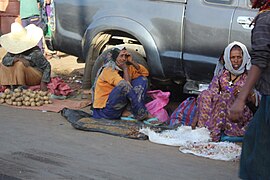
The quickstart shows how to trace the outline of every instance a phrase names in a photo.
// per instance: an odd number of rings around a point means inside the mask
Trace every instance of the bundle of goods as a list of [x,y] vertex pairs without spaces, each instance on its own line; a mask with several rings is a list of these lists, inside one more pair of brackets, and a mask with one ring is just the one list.
[[5,104],[16,106],[41,106],[45,104],[52,104],[52,102],[50,99],[51,94],[47,92],[43,91],[33,91],[29,89],[24,89],[22,90],[18,88],[19,89],[14,89],[14,91],[12,91],[9,89],[5,89],[5,90],[2,94],[1,92],[0,100],[0,104],[7,103]]

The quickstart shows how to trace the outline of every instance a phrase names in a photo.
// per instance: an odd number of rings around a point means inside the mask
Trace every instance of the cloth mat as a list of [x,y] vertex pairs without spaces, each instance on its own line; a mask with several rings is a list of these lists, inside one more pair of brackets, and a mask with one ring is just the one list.
[[16,108],[23,109],[37,110],[42,111],[59,112],[63,109],[66,108],[77,109],[81,109],[90,105],[91,104],[91,100],[75,100],[67,99],[63,100],[55,99],[51,99],[53,103],[51,104],[45,104],[41,106],[33,106],[35,107],[29,106],[13,106],[5,104],[1,104],[3,105]]
[[[66,118],[71,124],[75,129],[77,129],[85,131],[97,132],[104,133],[117,136],[128,138],[141,140],[145,140],[149,138],[144,134],[140,132],[139,133],[139,129],[147,125],[140,121],[134,121],[118,120],[98,119],[92,118],[92,114],[80,110],[76,110],[65,108],[61,111],[62,116]],[[154,126],[153,125],[152,130],[156,132],[160,132],[163,128]]]

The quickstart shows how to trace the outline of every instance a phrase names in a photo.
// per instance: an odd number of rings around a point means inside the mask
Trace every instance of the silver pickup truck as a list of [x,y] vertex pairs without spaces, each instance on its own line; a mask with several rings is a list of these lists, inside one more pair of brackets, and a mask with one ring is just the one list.
[[165,84],[176,83],[186,83],[185,87],[185,91],[189,93],[196,93],[202,87],[198,84],[206,84],[210,82],[212,78],[215,65],[223,50],[228,43],[236,40],[246,44],[250,50],[250,39],[252,26],[249,25],[258,11],[250,9],[250,0],[55,0],[51,25],[53,33],[50,43],[51,49],[58,50],[78,57],[78,61],[85,62],[85,70],[83,82],[83,89],[89,88],[97,70],[102,64],[98,58],[99,55],[107,49],[113,46],[125,46],[133,53],[135,57],[146,64],[150,71],[152,82]]

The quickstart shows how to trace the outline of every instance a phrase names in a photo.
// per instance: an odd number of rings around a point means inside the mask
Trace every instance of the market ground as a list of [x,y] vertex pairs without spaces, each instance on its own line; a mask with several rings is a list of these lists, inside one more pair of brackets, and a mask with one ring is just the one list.
[[[127,139],[99,133],[79,131],[72,128],[68,122],[58,113],[24,110],[12,108],[0,105],[0,180],[5,179],[13,180],[18,179],[106,179],[156,179],[205,180],[230,180],[238,179],[238,168],[239,162],[227,162],[207,159],[187,154],[180,153],[177,147],[165,146],[152,143],[148,141]],[[75,57],[63,55],[60,59],[50,59],[53,71],[70,73],[78,70],[80,73],[84,64],[77,64]],[[4,54],[0,47],[0,58]]]

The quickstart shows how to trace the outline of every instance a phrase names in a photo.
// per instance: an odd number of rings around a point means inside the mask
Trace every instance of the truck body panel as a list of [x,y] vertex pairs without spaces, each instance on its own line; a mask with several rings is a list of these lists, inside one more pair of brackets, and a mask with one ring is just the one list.
[[[250,50],[250,36],[251,28],[244,27],[243,22],[248,16],[252,20],[258,11],[250,9],[249,0],[123,0],[119,1],[107,0],[56,0],[54,6],[54,28],[52,39],[53,48],[76,56],[86,62],[85,76],[89,76],[96,58],[108,45],[120,45],[121,43],[114,39],[116,37],[133,39],[133,41],[123,43],[135,48],[142,47],[143,51],[142,55],[146,60],[150,69],[151,77],[162,79],[169,79],[175,81],[183,79],[201,82],[210,82],[213,75],[214,68],[217,61],[227,44],[235,40],[243,42]],[[87,78],[85,78],[86,84],[89,84]]]

